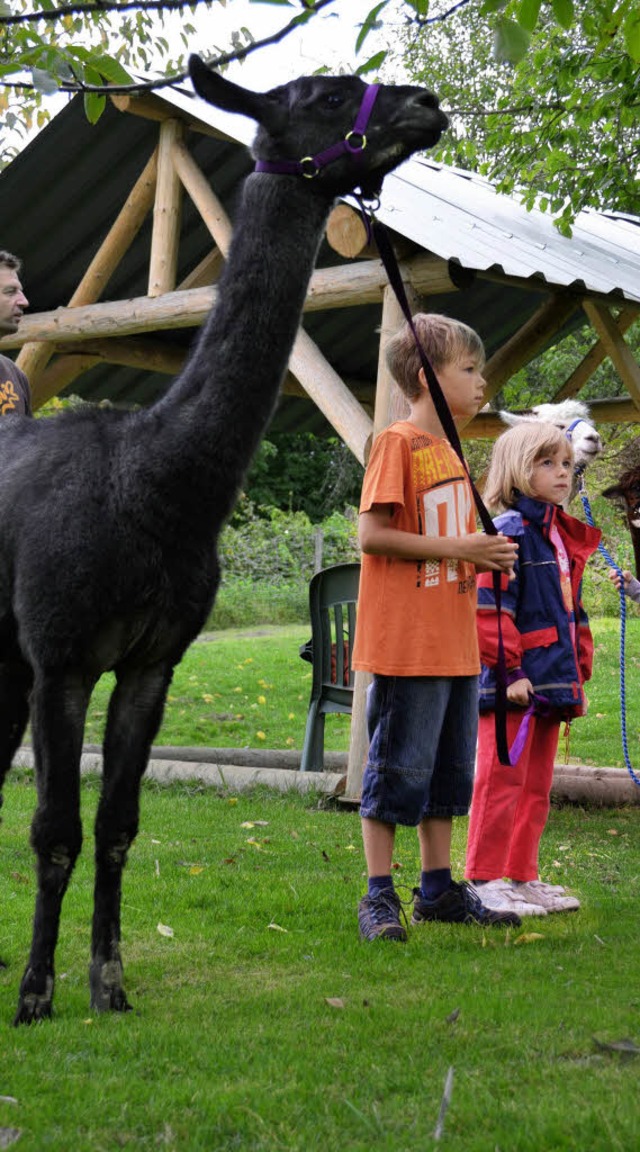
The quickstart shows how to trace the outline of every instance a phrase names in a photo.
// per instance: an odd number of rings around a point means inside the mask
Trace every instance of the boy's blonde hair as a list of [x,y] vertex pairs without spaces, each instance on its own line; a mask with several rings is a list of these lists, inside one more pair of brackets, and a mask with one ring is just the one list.
[[549,422],[533,420],[521,423],[504,432],[495,442],[483,495],[484,502],[492,512],[502,512],[512,506],[518,492],[525,496],[532,496],[531,481],[534,466],[540,459],[564,449],[573,461],[573,448],[564,431]]
[[[440,314],[430,313],[417,313],[412,319],[427,357],[436,371],[447,364],[458,361],[467,356],[473,357],[480,369],[485,365],[485,353],[481,339],[474,330],[462,322]],[[388,368],[404,395],[411,401],[417,398],[421,391],[417,375],[422,365],[410,325],[406,324],[391,337],[386,346],[385,355]]]

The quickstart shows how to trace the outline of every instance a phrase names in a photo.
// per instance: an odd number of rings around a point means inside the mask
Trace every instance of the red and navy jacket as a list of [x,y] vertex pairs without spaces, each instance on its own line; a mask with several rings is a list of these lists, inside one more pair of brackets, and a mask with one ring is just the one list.
[[[508,684],[526,676],[531,682],[534,691],[548,700],[551,708],[563,717],[578,715],[584,711],[582,684],[592,676],[593,641],[581,600],[582,577],[587,560],[598,547],[602,533],[566,513],[558,506],[520,495],[512,508],[495,519],[496,528],[519,544],[514,580],[501,576],[501,621],[506,660]],[[498,652],[497,614],[493,586],[493,572],[478,573],[478,630],[482,668],[480,678],[480,711],[485,712],[495,709],[495,670]],[[563,598],[556,551],[550,539],[550,532],[555,522],[569,557],[573,612],[568,614]],[[575,647],[572,637],[571,623],[575,623]]]

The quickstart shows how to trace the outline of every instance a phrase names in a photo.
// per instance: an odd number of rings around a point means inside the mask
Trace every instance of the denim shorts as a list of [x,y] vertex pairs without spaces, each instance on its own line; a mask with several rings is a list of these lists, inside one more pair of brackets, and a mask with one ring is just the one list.
[[478,722],[478,677],[393,677],[374,675],[367,697],[367,717],[370,745],[362,786],[361,816],[392,824],[418,825],[424,817],[448,817],[468,814],[472,794]]

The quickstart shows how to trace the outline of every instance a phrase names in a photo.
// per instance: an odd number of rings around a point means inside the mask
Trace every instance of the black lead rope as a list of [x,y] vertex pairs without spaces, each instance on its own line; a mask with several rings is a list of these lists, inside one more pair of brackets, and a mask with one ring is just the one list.
[[[434,370],[423,348],[415,327],[396,257],[386,227],[364,208],[360,200],[366,227],[373,235],[388,278],[414,337],[436,412],[446,436],[460,459],[470,484],[479,517],[485,532],[489,535],[499,535],[497,530],[471,477],[456,426]],[[501,572],[496,570],[492,574],[498,626],[498,656],[496,668],[496,692],[495,707],[496,743],[499,761],[504,765],[510,765],[515,762],[510,755],[508,744],[506,724],[507,710],[507,673],[501,617]]]

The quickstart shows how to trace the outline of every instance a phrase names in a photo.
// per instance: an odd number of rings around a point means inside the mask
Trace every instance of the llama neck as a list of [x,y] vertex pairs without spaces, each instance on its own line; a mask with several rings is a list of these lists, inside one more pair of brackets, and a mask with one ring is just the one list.
[[309,190],[308,182],[294,177],[253,174],[246,180],[226,268],[219,284],[217,301],[199,336],[186,366],[162,400],[140,417],[146,422],[145,435],[139,436],[140,464],[147,477],[156,479],[153,489],[164,494],[166,514],[183,521],[188,518],[193,532],[213,530],[229,515],[248,467],[275,408],[332,200]]
[[297,178],[253,174],[246,180],[227,265],[219,284],[217,302],[201,331],[192,354],[181,375],[157,407],[165,419],[189,406],[196,410],[205,436],[224,439],[230,427],[242,426],[250,455],[272,412],[296,334],[331,201],[308,190],[307,183]]

